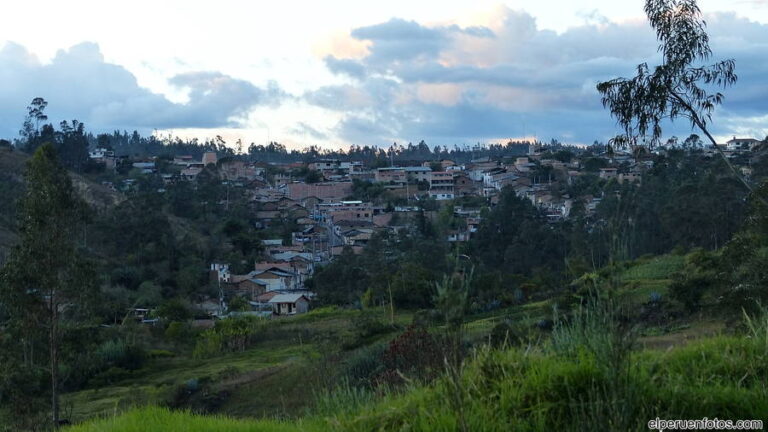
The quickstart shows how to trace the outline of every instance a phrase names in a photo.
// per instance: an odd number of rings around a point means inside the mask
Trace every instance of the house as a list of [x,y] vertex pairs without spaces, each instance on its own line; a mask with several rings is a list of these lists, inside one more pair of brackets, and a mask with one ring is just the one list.
[[509,185],[513,185],[520,177],[513,173],[509,172],[502,172],[495,174],[491,175],[484,178],[484,185],[495,189],[499,191],[505,187]]
[[600,168],[599,177],[603,179],[610,179],[617,178],[618,176],[618,172],[617,168]]
[[430,172],[430,181],[429,196],[437,200],[449,200],[454,198],[454,186],[453,173],[444,171],[439,172]]
[[258,279],[259,283],[264,283],[266,291],[285,290],[289,290],[298,288],[295,284],[298,280],[295,274],[281,269],[274,265],[267,269],[251,271],[248,275],[248,279]]
[[309,309],[309,299],[303,294],[278,294],[271,298],[268,302],[272,306],[274,315],[292,315],[306,313]]
[[631,172],[627,173],[619,174],[618,179],[621,184],[625,181],[632,183],[641,181],[641,174],[640,174],[636,172]]
[[429,181],[429,176],[432,171],[430,167],[420,166],[409,166],[404,168],[406,175],[408,181],[412,182],[416,182]]
[[[228,159],[220,162],[219,165],[219,170],[223,179],[228,181],[243,180],[252,181],[256,180],[259,175],[256,168],[251,164],[246,163],[245,161],[239,160]],[[263,168],[259,171],[263,173]]]
[[203,169],[199,167],[195,166],[190,166],[192,167],[185,168],[181,170],[180,174],[183,179],[188,180],[190,181],[195,179],[200,173]]
[[353,246],[365,246],[371,238],[373,234],[374,230],[373,229],[357,228],[346,230],[341,233],[342,240],[344,245]]
[[260,295],[268,291],[270,286],[270,282],[253,277],[249,277],[249,275],[243,276],[235,276],[226,286],[227,290],[233,295],[247,298],[251,300],[255,300]]
[[374,215],[375,210],[370,203],[365,203],[361,201],[343,201],[334,203],[321,203],[316,206],[318,219],[324,222],[334,223],[341,220],[358,220],[371,221]]
[[536,165],[530,162],[528,157],[517,157],[514,166],[515,170],[520,173],[526,173],[531,171]]
[[320,160],[311,163],[308,165],[308,169],[322,172],[329,171],[334,171],[340,168],[340,161],[336,160]]
[[113,151],[108,150],[104,148],[97,148],[93,151],[89,152],[89,158],[101,161],[102,160],[108,158],[114,158],[115,155]]
[[189,155],[184,155],[180,156],[175,156],[173,162],[174,165],[188,166],[190,164],[194,162],[194,160],[193,156]]
[[99,147],[93,151],[89,152],[89,158],[94,161],[100,163],[105,163],[106,168],[113,169],[116,167],[116,159],[114,151],[108,150],[104,148]]
[[758,145],[761,144],[761,141],[751,138],[736,138],[735,135],[732,139],[726,142],[726,149],[730,151],[751,150]]
[[133,168],[139,169],[142,174],[147,174],[154,173],[156,170],[155,163],[153,162],[136,162],[132,164]]
[[352,161],[350,162],[341,162],[339,166],[339,170],[347,174],[347,175],[363,171],[363,163],[360,161]]
[[[455,166],[456,164],[455,162],[450,160],[444,159],[436,162],[440,164],[442,172],[448,170],[450,166],[451,167]],[[431,166],[434,162],[430,161],[426,161],[421,165],[427,167]]]
[[205,166],[211,164],[216,165],[218,160],[217,158],[217,154],[214,152],[205,152],[202,157],[202,164]]
[[448,232],[447,241],[452,243],[459,242],[466,242],[470,240],[471,234],[469,231],[463,230],[450,230]]
[[473,161],[467,169],[471,179],[474,181],[483,181],[484,174],[489,171],[496,169],[499,169],[503,171],[503,168],[499,166],[498,162],[494,161],[486,160],[480,161]]
[[466,172],[456,172],[453,177],[454,187],[454,195],[460,197],[462,196],[475,195],[477,194],[477,189],[474,182]]
[[131,317],[134,321],[144,324],[151,324],[153,325],[158,322],[158,318],[152,318],[153,309],[145,308],[129,308],[127,316]]
[[352,182],[349,181],[345,182],[334,182],[314,183],[308,184],[301,182],[292,182],[287,185],[287,196],[292,199],[300,201],[309,197],[314,197],[322,200],[326,202],[340,201],[348,196],[352,195]]
[[226,283],[230,282],[231,275],[228,264],[212,263],[210,267],[210,280],[214,282],[218,281]]
[[404,168],[394,167],[388,168],[380,168],[375,172],[375,176],[374,178],[376,182],[385,183],[404,183],[407,181],[407,177],[406,172]]

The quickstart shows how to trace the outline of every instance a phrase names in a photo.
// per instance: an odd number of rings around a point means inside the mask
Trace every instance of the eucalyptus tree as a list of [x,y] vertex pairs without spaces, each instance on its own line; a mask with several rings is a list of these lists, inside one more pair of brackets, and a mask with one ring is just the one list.
[[[28,162],[25,194],[20,201],[19,222],[19,243],[15,246],[0,273],[0,303],[3,307],[3,319],[0,326],[11,338],[0,338],[5,356],[0,356],[0,362],[17,362],[19,372],[34,375],[45,370],[49,376],[51,404],[51,419],[55,428],[59,423],[60,361],[65,353],[61,351],[62,340],[67,330],[64,319],[80,320],[83,307],[92,301],[94,277],[91,268],[82,258],[76,246],[75,236],[85,203],[77,196],[68,173],[58,161],[52,144],[44,144],[38,148]],[[9,350],[10,346],[17,347],[15,359]],[[17,338],[18,344],[13,344],[12,338]]]
[[615,145],[634,147],[640,139],[647,139],[651,147],[660,142],[663,121],[673,121],[679,118],[687,119],[693,127],[700,129],[721,155],[737,178],[751,191],[751,187],[730,163],[708,128],[715,108],[722,103],[724,95],[715,89],[730,87],[736,82],[735,61],[731,59],[708,63],[712,55],[705,22],[696,0],[645,0],[645,11],[659,42],[659,50],[662,55],[662,64],[652,67],[645,63],[638,65],[635,76],[631,78],[617,78],[597,84],[597,88],[602,97],[602,102],[625,132],[613,140]]

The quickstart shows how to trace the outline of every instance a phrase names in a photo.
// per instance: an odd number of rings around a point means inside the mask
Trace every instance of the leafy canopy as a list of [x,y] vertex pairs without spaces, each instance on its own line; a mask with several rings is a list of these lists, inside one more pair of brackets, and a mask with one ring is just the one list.
[[614,140],[619,146],[634,145],[640,137],[647,139],[650,145],[658,144],[662,133],[661,122],[666,119],[672,121],[680,117],[688,119],[693,127],[699,127],[714,141],[707,131],[706,126],[716,106],[722,103],[723,95],[718,92],[712,92],[713,87],[726,88],[736,82],[735,63],[732,59],[722,61],[709,65],[703,65],[712,55],[706,30],[706,23],[695,0],[646,0],[645,11],[659,41],[659,49],[663,57],[663,64],[652,68],[646,63],[638,65],[636,77],[630,78],[617,78],[597,85],[604,106],[610,109],[612,115],[624,130],[624,134]]

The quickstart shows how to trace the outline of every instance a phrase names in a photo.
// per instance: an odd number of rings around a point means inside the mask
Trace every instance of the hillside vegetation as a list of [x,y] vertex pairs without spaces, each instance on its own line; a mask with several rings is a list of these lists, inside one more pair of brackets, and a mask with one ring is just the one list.
[[454,382],[448,373],[429,385],[413,383],[401,390],[374,394],[342,385],[332,392],[317,395],[316,403],[302,418],[288,421],[262,420],[238,420],[217,416],[199,416],[188,412],[149,407],[132,410],[124,414],[93,421],[68,429],[73,432],[98,431],[118,432],[180,430],[264,431],[315,430],[411,430],[416,431],[461,430],[462,421],[468,430],[639,430],[647,430],[646,421],[655,418],[673,418],[768,419],[768,361],[768,314],[746,320],[744,333],[711,337],[669,350],[650,349],[634,350],[623,344],[630,335],[609,329],[610,318],[598,309],[590,309],[569,325],[557,328],[548,341],[496,350],[482,348],[476,351],[461,372],[459,381]]
[[[18,199],[22,196],[25,186],[24,174],[29,155],[20,151],[12,151],[4,147],[0,147],[0,257],[17,242],[16,225],[16,207]],[[93,209],[97,211],[104,211],[114,207],[125,199],[123,195],[81,175],[72,173],[73,185],[82,199]]]
[[[615,266],[613,273],[623,283],[613,299],[586,297],[590,301],[558,319],[554,301],[537,302],[467,317],[462,327],[468,350],[457,381],[443,363],[432,380],[405,367],[406,381],[372,386],[360,383],[381,375],[381,353],[398,344],[408,344],[398,329],[420,320],[419,314],[397,312],[394,328],[385,326],[387,311],[379,309],[360,311],[322,308],[302,317],[265,324],[260,341],[243,352],[202,358],[161,357],[111,384],[67,395],[75,408],[73,420],[93,419],[68,430],[74,431],[237,430],[249,431],[316,430],[461,430],[462,421],[469,430],[593,430],[597,427],[613,430],[647,430],[647,420],[657,418],[768,419],[768,314],[764,311],[739,317],[713,313],[678,316],[659,325],[652,320],[639,321],[636,315],[652,308],[649,292],[666,298],[671,284],[690,256],[671,255],[645,258]],[[438,323],[428,324],[431,335],[443,335],[447,329]],[[383,327],[367,336],[359,327],[376,327],[365,316]],[[553,331],[542,329],[538,323],[554,318]],[[628,317],[634,324],[621,325]]]

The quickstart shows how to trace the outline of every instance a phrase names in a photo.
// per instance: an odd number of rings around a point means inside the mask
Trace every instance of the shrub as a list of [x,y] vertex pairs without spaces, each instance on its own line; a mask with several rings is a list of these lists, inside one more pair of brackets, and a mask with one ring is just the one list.
[[190,334],[190,329],[187,324],[182,322],[174,321],[169,324],[164,333],[164,337],[169,340],[177,343],[182,342],[189,338]]
[[429,333],[426,329],[413,326],[409,326],[403,333],[389,343],[387,348],[382,355],[384,370],[376,379],[378,383],[393,386],[402,384],[408,379],[423,381],[430,381],[437,377],[443,369],[445,354],[444,347],[437,338]]
[[266,322],[261,318],[250,316],[239,316],[218,321],[213,328],[199,334],[193,354],[196,357],[205,357],[215,355],[222,352],[232,352],[243,351],[257,342],[263,335]]
[[143,364],[146,358],[146,353],[142,347],[133,344],[129,344],[121,339],[107,341],[97,348],[96,355],[101,358],[103,364],[131,370],[139,369]]
[[356,351],[347,358],[342,370],[342,375],[348,384],[355,385],[369,386],[373,384],[373,379],[384,371],[383,355],[387,349],[387,344],[376,344]]

